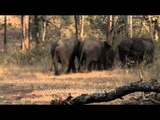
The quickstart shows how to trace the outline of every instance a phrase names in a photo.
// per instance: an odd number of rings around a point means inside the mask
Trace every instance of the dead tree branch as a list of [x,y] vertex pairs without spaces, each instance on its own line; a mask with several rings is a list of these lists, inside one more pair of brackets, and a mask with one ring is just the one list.
[[[88,95],[89,94],[83,94],[77,97],[72,99],[68,99],[68,98],[62,102],[59,102],[58,105],[80,105],[92,103],[101,102],[106,102],[114,100],[119,98],[120,99],[124,96],[130,94],[130,93],[139,92],[158,92],[159,94],[160,90],[160,83],[159,83],[156,81],[147,82],[141,83],[143,82],[140,81],[136,82],[129,84],[125,86],[119,87],[118,88],[105,93],[96,93]],[[54,104],[58,102],[55,102],[53,99],[51,103],[52,105],[56,105]],[[70,98],[72,97],[70,96],[69,96]]]

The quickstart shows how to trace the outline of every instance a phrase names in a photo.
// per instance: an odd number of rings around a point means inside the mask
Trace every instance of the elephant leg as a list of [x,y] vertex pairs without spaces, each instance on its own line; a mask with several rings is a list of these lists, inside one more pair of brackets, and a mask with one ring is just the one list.
[[76,69],[75,64],[73,59],[69,64],[68,69],[67,67],[67,72],[68,74],[71,70],[72,68],[72,72],[75,73],[76,71]]
[[83,72],[84,68],[84,61],[81,61],[79,64],[78,70],[79,72]]
[[110,60],[109,68],[111,69],[113,66],[114,60]]
[[84,71],[87,72],[88,72],[88,70],[90,62],[89,60],[86,60],[84,67]]
[[106,70],[107,69],[107,65],[106,62],[103,62],[103,70]]
[[121,68],[124,68],[125,63],[126,65],[126,60],[123,60],[121,66]]
[[129,57],[125,56],[122,58],[122,61],[121,68],[124,68],[125,64],[127,64],[128,60],[127,62],[128,58]]
[[74,56],[71,62],[70,61],[72,72],[75,73],[76,73],[76,69],[75,62],[75,58]]
[[52,72],[54,64],[53,59],[52,57],[52,62],[50,70]]
[[97,63],[98,62],[94,61],[90,64],[90,67],[89,65],[91,72],[93,70],[97,70]]
[[78,72],[82,71],[81,70],[81,63],[79,63],[78,68]]
[[97,62],[98,68],[98,70],[102,70],[102,67],[101,62]]
[[92,70],[97,70],[98,69],[97,66],[97,62],[95,60],[92,64]]
[[63,60],[61,69],[60,69],[59,73],[62,73],[67,66],[69,64],[67,60]]
[[76,70],[75,63],[72,63],[72,67],[70,68],[72,68],[72,72],[75,73],[76,73]]
[[54,56],[53,63],[55,70],[55,75],[59,75],[58,68],[58,63],[56,58]]
[[[59,75],[58,68],[58,57],[56,51],[54,57],[52,57],[53,66],[52,67],[54,66],[55,71],[55,75]],[[52,69],[52,68],[51,67],[51,69]]]
[[88,71],[92,72],[91,71],[93,70],[94,62],[91,62],[88,67]]
[[70,62],[67,69],[66,73],[70,73],[70,72],[72,68],[72,63]]

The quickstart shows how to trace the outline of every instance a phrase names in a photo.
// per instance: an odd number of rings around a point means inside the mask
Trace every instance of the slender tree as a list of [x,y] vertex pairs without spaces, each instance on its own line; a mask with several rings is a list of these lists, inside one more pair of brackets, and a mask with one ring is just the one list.
[[130,38],[134,37],[133,36],[133,34],[132,30],[133,32],[132,27],[132,16],[130,15],[128,16],[126,16],[126,22],[125,20],[126,24],[126,36]]
[[29,37],[31,38],[29,38],[31,41],[33,36],[32,35],[32,29],[33,31],[32,25],[33,21],[33,17],[29,16]]
[[44,43],[45,39],[46,33],[47,19],[47,16],[43,16],[43,24],[42,28],[43,26],[42,36],[42,40]]
[[78,36],[78,16],[76,15],[74,15],[75,23],[76,36],[76,39],[80,38]]
[[107,21],[107,31],[106,36],[109,40],[110,39],[110,35],[112,28],[112,15],[109,15]]
[[39,20],[38,15],[35,15],[34,18],[34,29],[35,27],[34,34],[34,39],[36,43],[36,48],[39,44],[39,40],[40,36],[39,31]]
[[26,15],[22,17],[22,51],[26,52],[29,48],[30,46],[29,33],[29,15]]
[[112,33],[111,35],[112,27],[113,22],[112,24],[113,20],[112,17],[113,19],[112,15],[109,15],[107,19],[107,28],[106,37],[108,42],[112,43],[113,42],[112,39]]
[[152,16],[150,15],[148,15],[149,26],[151,38],[154,39],[154,27],[152,23]]
[[6,53],[7,49],[7,16],[5,14],[4,19],[4,50]]
[[112,23],[113,28],[114,28],[118,27],[116,25],[118,20],[118,16],[114,15],[113,16],[113,25]]
[[83,41],[84,37],[84,15],[82,15],[81,20],[81,30],[80,37]]

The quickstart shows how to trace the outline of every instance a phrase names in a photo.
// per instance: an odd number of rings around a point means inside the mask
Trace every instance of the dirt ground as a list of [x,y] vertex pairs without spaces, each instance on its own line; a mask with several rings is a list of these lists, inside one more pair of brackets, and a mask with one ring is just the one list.
[[[0,104],[42,104],[46,105],[50,103],[52,99],[59,99],[60,96],[64,99],[67,97],[70,92],[73,97],[74,97],[78,96],[82,94],[102,93],[107,89],[113,89],[120,86],[124,85],[128,83],[133,82],[138,80],[138,70],[126,70],[118,69],[106,71],[95,71],[88,73],[80,73],[64,74],[59,76],[55,76],[50,72],[47,70],[40,69],[40,67],[32,66],[25,66],[7,65],[1,65],[0,68]],[[122,99],[118,99],[111,102],[103,103],[97,103],[100,104],[121,104]],[[124,97],[124,100],[128,99],[129,97],[137,95],[141,95],[143,93],[134,93]]]

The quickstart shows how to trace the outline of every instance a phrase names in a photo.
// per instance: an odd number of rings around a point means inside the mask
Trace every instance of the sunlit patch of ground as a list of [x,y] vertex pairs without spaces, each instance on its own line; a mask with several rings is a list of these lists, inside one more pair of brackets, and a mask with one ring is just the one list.
[[[59,76],[56,76],[49,72],[43,71],[37,67],[31,66],[17,67],[19,66],[14,65],[2,66],[1,64],[0,69],[0,104],[50,104],[51,99],[57,99],[61,98],[64,99],[68,96],[69,92],[74,97],[78,96],[82,94],[90,94],[99,92],[103,93],[105,89],[113,89],[131,82],[137,81],[138,77],[138,73],[137,70],[126,70],[118,69],[107,71],[95,71],[88,73],[63,74]],[[106,103],[104,104],[119,104],[120,99],[114,101]],[[127,99],[129,95],[125,97],[123,97]],[[132,97],[135,94],[131,94]],[[99,104],[103,104],[105,103],[101,103]]]

